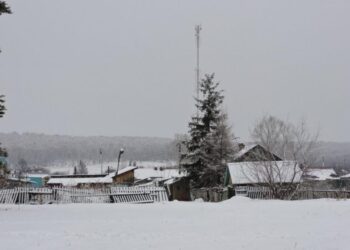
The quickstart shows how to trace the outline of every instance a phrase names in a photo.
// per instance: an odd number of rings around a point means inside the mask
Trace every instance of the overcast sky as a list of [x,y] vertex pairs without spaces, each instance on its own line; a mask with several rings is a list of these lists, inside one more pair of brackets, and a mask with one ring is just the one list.
[[5,94],[8,112],[0,122],[0,132],[39,132],[53,134],[84,135],[124,135],[173,137],[175,133],[186,133],[188,120],[194,112],[193,101],[195,86],[195,48],[194,25],[202,24],[201,55],[201,74],[215,72],[226,95],[224,106],[228,113],[235,135],[249,140],[249,132],[257,119],[266,113],[292,121],[305,118],[314,130],[319,128],[322,140],[350,141],[350,31],[350,1],[263,1],[259,0],[251,1],[166,1],[64,0],[58,1],[36,0],[26,1],[8,1],[14,13],[0,16],[0,93]]

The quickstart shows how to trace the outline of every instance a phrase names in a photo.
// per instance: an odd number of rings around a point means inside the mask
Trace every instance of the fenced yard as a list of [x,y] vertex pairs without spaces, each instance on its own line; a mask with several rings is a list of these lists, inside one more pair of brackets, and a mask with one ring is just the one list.
[[168,196],[164,187],[120,187],[113,187],[101,189],[89,189],[67,188],[31,188],[25,187],[10,189],[6,189],[0,190],[0,203],[11,204],[39,204],[62,203],[148,203],[168,201]]
[[[213,188],[203,188],[191,190],[191,195],[193,200],[198,199],[203,199],[204,201],[215,202],[219,202],[228,199],[233,196],[242,196],[247,197],[253,199],[266,199],[264,200],[275,199],[272,193],[268,187],[260,186],[235,186],[237,187]],[[350,199],[350,190],[340,189],[318,189],[307,187],[301,188],[292,195],[292,200],[305,200],[325,198],[340,199]]]
[[[10,189],[4,189],[0,190],[0,204],[43,204],[60,203],[64,204],[75,203],[150,203],[168,201],[168,195],[164,187],[131,187],[117,186],[101,189],[58,188],[31,188],[25,187]],[[204,188],[196,190],[192,190],[192,200],[200,198],[205,201],[218,202],[228,199],[234,195],[247,197],[253,199],[266,199],[264,200],[274,199],[272,192],[267,187],[251,186],[238,186],[233,189],[225,188]],[[292,200],[306,200],[323,198],[342,199],[350,199],[350,190],[323,189],[301,188],[292,196]]]
[[[318,199],[323,198],[344,199],[350,199],[350,190],[324,189],[301,188],[295,192],[292,196],[292,200],[301,200]],[[255,186],[244,186],[240,187],[235,187],[235,195],[248,197],[252,199],[274,199],[273,195],[271,191],[268,187]]]

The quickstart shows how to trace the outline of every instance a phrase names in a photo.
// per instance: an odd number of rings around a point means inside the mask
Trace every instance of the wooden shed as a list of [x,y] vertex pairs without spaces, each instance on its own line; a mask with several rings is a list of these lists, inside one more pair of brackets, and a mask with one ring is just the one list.
[[191,201],[189,179],[190,178],[184,177],[181,178],[172,178],[164,182],[164,186],[166,187],[168,192],[169,200],[187,201]]
[[133,184],[135,180],[135,175],[134,173],[137,168],[137,167],[132,166],[128,166],[118,171],[118,175],[116,177],[116,173],[112,173],[112,177],[113,183],[118,184]]

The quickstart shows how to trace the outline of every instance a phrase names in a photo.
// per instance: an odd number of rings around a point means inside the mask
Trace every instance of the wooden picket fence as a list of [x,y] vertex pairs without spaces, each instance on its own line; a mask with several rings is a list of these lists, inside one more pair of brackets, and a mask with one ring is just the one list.
[[337,199],[350,199],[350,191],[341,189],[337,190],[336,189],[332,190],[326,189],[308,189],[305,188],[298,190],[293,197],[293,199],[299,200],[312,199],[326,198]]
[[[315,199],[324,198],[345,199],[350,199],[350,190],[335,190],[323,189],[325,190],[319,189],[301,188],[296,191],[292,197],[293,200],[300,200]],[[235,189],[235,194],[238,196],[244,196],[248,197],[252,199],[275,199],[272,193],[268,187],[256,186],[258,187],[250,186],[236,186]]]
[[134,202],[135,199],[138,199],[144,203],[155,202],[159,202],[168,201],[168,196],[166,191],[164,187],[145,186],[139,187],[120,187],[116,186],[118,187],[111,187],[111,193],[115,203],[122,202]]
[[31,188],[25,187],[10,189],[6,189],[0,190],[0,203],[11,204],[38,204],[61,203],[148,203],[168,201],[168,196],[164,187],[131,187],[117,186],[103,189],[89,189],[67,188]]

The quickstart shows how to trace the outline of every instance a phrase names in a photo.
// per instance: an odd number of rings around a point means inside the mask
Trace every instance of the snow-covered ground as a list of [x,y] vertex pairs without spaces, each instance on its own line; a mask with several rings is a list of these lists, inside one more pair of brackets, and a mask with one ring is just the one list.
[[99,204],[35,205],[0,205],[0,249],[8,250],[15,249],[39,250],[56,249],[82,249],[86,250],[107,249],[199,249],[279,249],[350,249],[350,201],[336,200],[286,201],[260,201],[237,197],[221,203],[179,202],[173,202],[141,205],[119,204]]

